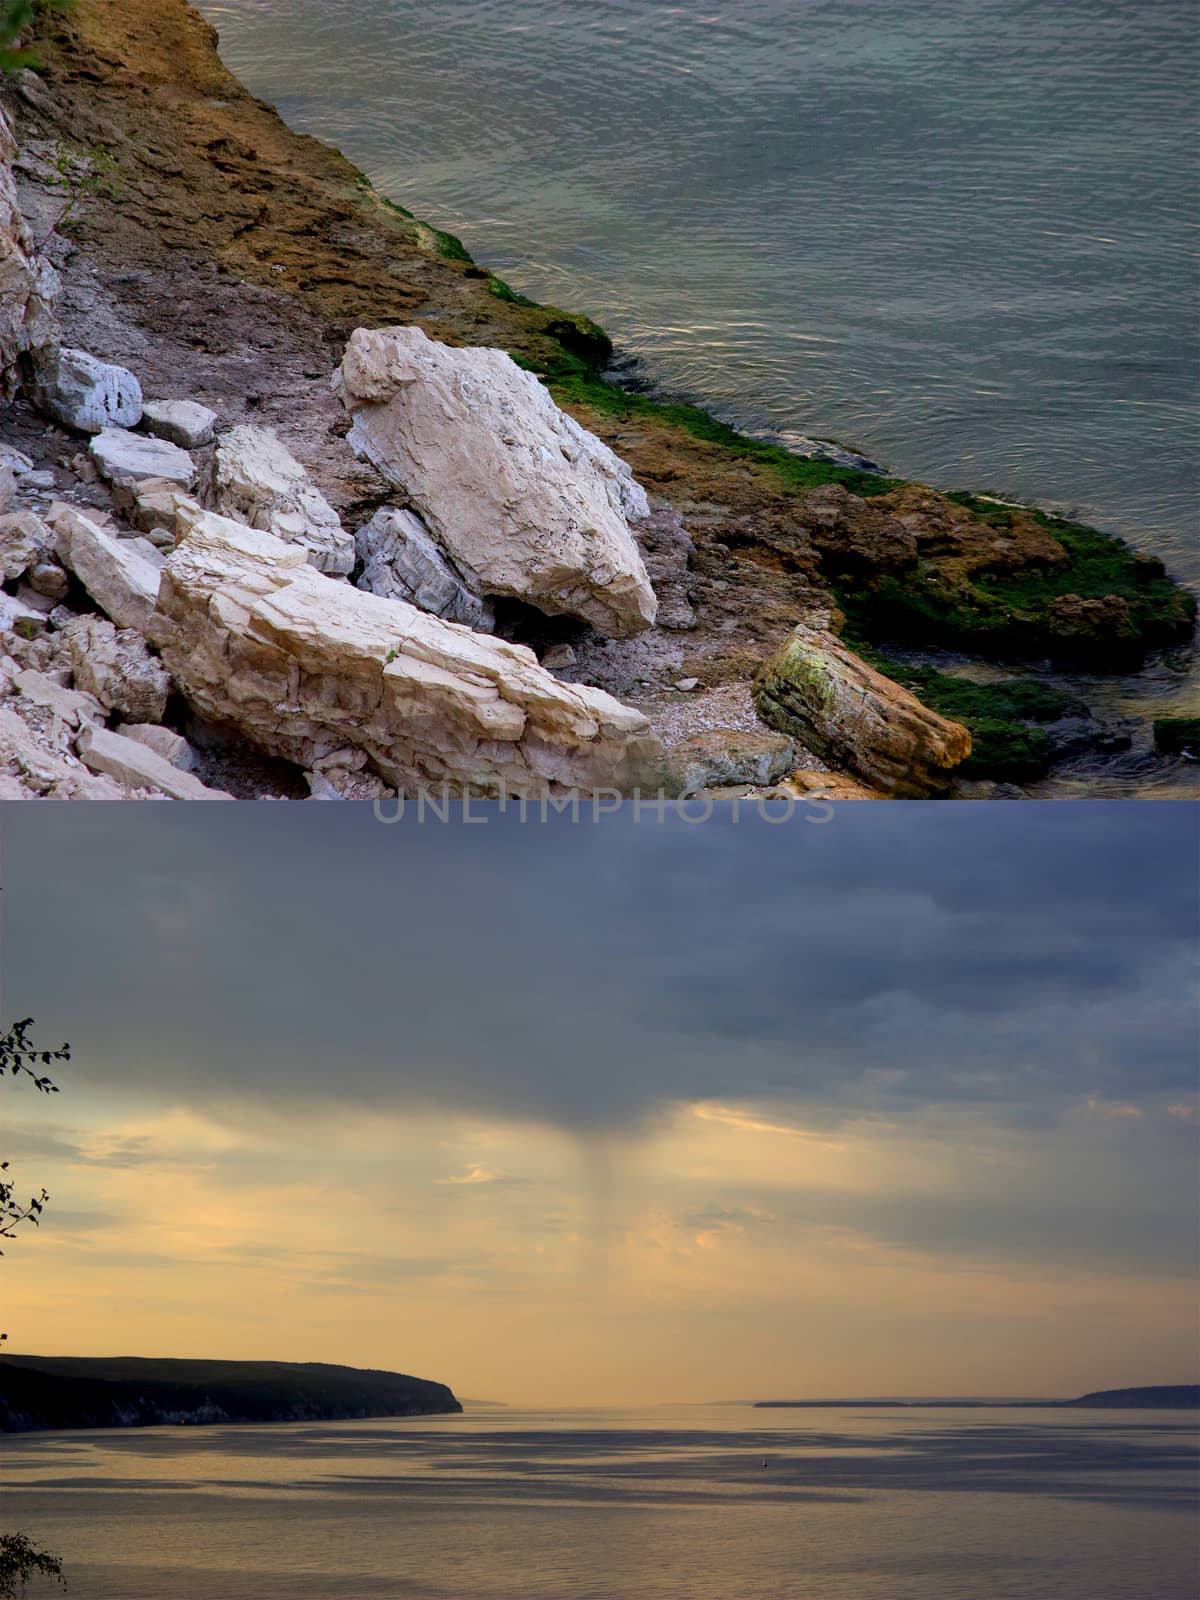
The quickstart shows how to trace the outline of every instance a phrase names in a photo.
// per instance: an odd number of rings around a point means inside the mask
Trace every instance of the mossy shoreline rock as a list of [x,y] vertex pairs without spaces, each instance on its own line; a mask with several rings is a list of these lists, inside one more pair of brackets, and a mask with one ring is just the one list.
[[755,683],[755,705],[763,722],[797,738],[806,749],[851,772],[892,798],[920,798],[946,793],[952,774],[971,754],[971,736],[966,728],[929,710],[913,694],[860,659],[830,631],[801,624],[764,668]]

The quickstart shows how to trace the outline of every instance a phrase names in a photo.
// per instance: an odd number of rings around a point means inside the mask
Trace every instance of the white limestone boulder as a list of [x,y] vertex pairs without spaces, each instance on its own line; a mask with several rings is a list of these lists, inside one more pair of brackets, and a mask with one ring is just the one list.
[[150,723],[130,723],[122,725],[119,731],[122,736],[140,743],[153,750],[171,765],[184,772],[192,771],[196,762],[196,753],[184,737],[166,726]]
[[142,416],[142,395],[139,382],[131,372],[115,364],[103,362],[82,349],[52,347],[36,361],[33,399],[38,408],[71,429],[94,435],[111,428],[129,428],[136,425]]
[[189,453],[166,440],[132,432],[124,428],[108,427],[94,437],[89,445],[89,453],[103,477],[112,483],[156,479],[167,480],[183,489],[191,489],[198,471]]
[[197,449],[212,442],[218,414],[199,403],[187,400],[146,402],[143,407],[142,421],[149,432],[187,450]]
[[12,632],[23,638],[32,638],[44,632],[48,626],[47,615],[38,608],[29,604],[24,597],[11,595],[0,589],[0,633]]
[[643,631],[655,622],[656,598],[628,521],[649,515],[648,501],[626,463],[556,406],[547,389],[501,350],[451,347],[431,341],[417,326],[355,331],[333,384],[353,419],[348,441],[410,502],[474,593],[518,597],[548,613],[579,616],[604,634],[623,638]]
[[28,510],[18,510],[0,516],[0,578],[10,581],[21,577],[53,548],[55,537],[39,516]]
[[307,472],[272,430],[246,424],[232,429],[219,439],[200,497],[206,507],[302,548],[309,563],[321,572],[344,577],[353,569],[355,557],[353,538],[343,529],[339,517],[308,477]]
[[105,709],[94,696],[83,690],[67,687],[49,674],[35,669],[25,669],[15,675],[14,688],[24,699],[53,710],[65,721],[75,727],[81,727],[86,723],[104,722]]
[[307,563],[303,549],[211,513],[183,514],[190,524],[166,564],[150,637],[182,692],[201,716],[234,728],[264,750],[314,770],[335,751],[362,750],[371,770],[403,794],[427,789],[536,796],[563,791],[657,789],[662,750],[643,716],[594,688],[562,684],[539,666],[532,651],[325,577]]
[[78,509],[64,502],[53,503],[46,518],[55,535],[55,551],[62,563],[77,576],[102,610],[119,626],[145,630],[153,611],[159,586],[162,556],[148,541],[138,538],[122,539]]
[[355,535],[356,550],[364,568],[357,587],[384,597],[408,601],[423,610],[483,632],[491,632],[496,620],[491,606],[472,592],[463,582],[414,512],[386,507],[377,512]]

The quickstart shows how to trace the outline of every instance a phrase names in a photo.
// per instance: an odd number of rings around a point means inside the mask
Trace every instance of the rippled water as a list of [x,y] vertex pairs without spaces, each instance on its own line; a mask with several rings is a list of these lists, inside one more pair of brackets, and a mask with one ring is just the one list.
[[618,0],[204,0],[230,66],[295,125],[340,145],[390,197],[461,235],[476,255],[530,295],[592,313],[666,381],[742,424],[843,438],[903,473],[1076,509],[1099,526],[1131,533],[1169,557],[1179,575],[1200,581],[1197,425],[1197,30],[1192,0],[730,0],[710,5]]
[[616,1412],[493,1411],[454,1417],[272,1427],[158,1429],[31,1436],[5,1441],[6,1516],[66,1557],[75,1600],[553,1600],[989,1600],[1018,1595],[1024,1600],[1193,1600],[1198,1547],[1195,1508],[1196,1425],[1180,1413],[1058,1413],[1038,1409],[899,1412],[861,1407],[781,1414],[731,1406]]

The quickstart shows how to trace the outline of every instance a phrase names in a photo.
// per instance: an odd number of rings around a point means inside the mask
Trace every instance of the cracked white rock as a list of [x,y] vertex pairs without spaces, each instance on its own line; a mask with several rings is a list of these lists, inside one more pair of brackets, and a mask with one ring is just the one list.
[[67,722],[77,727],[89,722],[103,722],[105,709],[94,696],[85,691],[64,686],[47,673],[32,669],[25,669],[15,676],[14,687],[26,699],[52,709]]
[[134,433],[119,427],[108,427],[94,437],[89,446],[91,456],[102,475],[111,482],[127,480],[165,479],[188,490],[195,481],[197,469],[190,455],[165,439]]
[[483,632],[492,632],[495,620],[492,607],[473,593],[463,582],[416,515],[408,510],[385,508],[377,512],[355,535],[356,551],[365,568],[357,583],[359,588],[384,597],[408,601],[423,610]]
[[184,514],[188,529],[167,562],[150,636],[183,693],[200,715],[235,728],[263,749],[313,770],[335,751],[363,750],[374,773],[403,794],[425,789],[540,796],[563,791],[654,791],[660,781],[662,749],[643,716],[596,689],[560,683],[539,666],[532,651],[436,618],[404,602],[389,600],[331,580],[306,564],[303,550],[211,513]]
[[119,731],[122,736],[143,744],[154,751],[171,765],[182,771],[189,772],[194,769],[196,757],[193,748],[183,736],[163,725],[148,723],[130,723],[121,725]]
[[647,517],[650,506],[626,463],[556,406],[547,389],[500,349],[457,349],[431,341],[416,326],[354,332],[334,382],[353,420],[348,442],[409,500],[474,593],[516,596],[548,613],[578,615],[604,634],[623,638],[645,630],[655,622],[656,598],[627,519]]
[[213,461],[201,491],[202,503],[223,515],[302,547],[310,564],[326,574],[344,576],[353,569],[355,558],[354,541],[341,525],[340,518],[311,481],[307,473],[274,432],[267,428],[245,425],[229,430],[217,443]]
[[112,427],[127,428],[136,425],[142,414],[142,395],[138,380],[131,372],[117,365],[101,361],[83,349],[51,347],[36,364],[33,397],[37,407],[66,426],[81,432],[95,434]]
[[0,591],[0,633],[11,632],[28,639],[45,632],[48,622],[46,614],[25,602],[22,598]]
[[143,638],[134,629],[116,629],[111,622],[97,616],[81,616],[66,624],[61,634],[70,655],[75,686],[94,696],[107,711],[115,711],[131,723],[157,723],[164,717],[172,679],[161,662],[149,651]]
[[108,529],[65,502],[55,502],[46,517],[56,536],[55,550],[62,563],[77,576],[102,610],[118,625],[144,631],[154,608],[160,580],[160,553],[143,539],[119,539]]

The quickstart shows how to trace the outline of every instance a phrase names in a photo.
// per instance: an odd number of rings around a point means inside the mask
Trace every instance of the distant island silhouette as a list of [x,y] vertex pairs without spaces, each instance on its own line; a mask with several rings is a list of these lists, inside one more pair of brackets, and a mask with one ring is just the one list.
[[462,1405],[445,1384],[397,1373],[329,1364],[124,1357],[94,1358],[5,1355],[0,1361],[0,1432],[20,1432],[61,1429],[232,1423],[265,1423],[461,1413]]
[[765,1400],[752,1403],[757,1408],[821,1408],[866,1405],[875,1407],[912,1408],[1006,1408],[1023,1407],[1141,1409],[1200,1409],[1200,1384],[1137,1387],[1093,1392],[1071,1399],[987,1399],[965,1398],[923,1399],[866,1398],[791,1400]]

